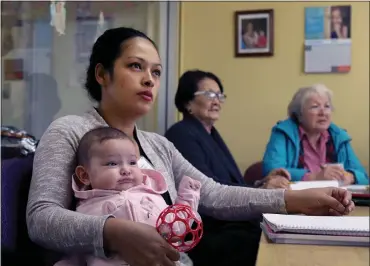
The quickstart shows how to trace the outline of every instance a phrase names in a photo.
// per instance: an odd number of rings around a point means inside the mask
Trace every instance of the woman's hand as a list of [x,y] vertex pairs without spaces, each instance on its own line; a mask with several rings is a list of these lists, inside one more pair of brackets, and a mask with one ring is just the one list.
[[321,171],[317,173],[311,175],[309,179],[312,180],[336,180],[340,181],[342,180],[344,176],[344,172],[342,167],[338,165],[325,165],[327,166],[323,166]]
[[290,187],[290,183],[288,179],[284,177],[278,176],[269,176],[265,184],[261,187],[267,189],[272,189],[283,188],[287,189]]
[[291,180],[291,178],[290,174],[286,169],[282,168],[277,168],[279,169],[275,169],[271,171],[268,175],[269,176],[280,176],[284,177],[289,180]]
[[176,261],[178,261],[180,257],[179,252],[167,243],[157,232],[154,227],[145,224],[114,218],[108,218],[104,227],[104,245],[105,249],[117,254],[127,263],[132,266],[155,266],[159,265],[164,266],[174,266]]
[[278,168],[280,169],[276,169],[270,172],[266,178],[266,181],[262,188],[268,189],[285,188],[285,189],[289,188],[290,184],[290,181],[291,177],[289,172],[283,168]]
[[317,188],[301,190],[286,190],[285,195],[286,209],[288,213],[299,213],[309,215],[346,215],[353,211],[355,207],[352,199],[351,193],[344,189],[338,188],[329,187],[327,188]]
[[345,186],[350,185],[355,183],[355,179],[354,175],[350,172],[344,171],[344,174],[342,180],[343,183],[341,184]]

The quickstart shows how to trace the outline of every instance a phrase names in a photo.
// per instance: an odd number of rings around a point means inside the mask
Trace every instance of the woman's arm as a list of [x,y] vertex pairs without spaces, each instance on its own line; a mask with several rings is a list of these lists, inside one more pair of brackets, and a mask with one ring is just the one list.
[[286,149],[287,145],[286,141],[286,137],[284,133],[278,130],[273,129],[271,135],[271,136],[266,148],[263,159],[263,172],[264,176],[274,170],[279,168],[283,168],[289,172],[291,177],[291,181],[300,181],[308,171],[304,169],[296,168],[289,167],[287,160],[287,156]]
[[166,141],[167,150],[169,151],[172,161],[172,168],[176,183],[180,183],[182,177],[186,175],[201,182],[201,186],[200,211],[207,215],[212,216],[218,219],[231,220],[245,220],[256,215],[263,213],[267,213],[271,212],[276,213],[286,213],[284,197],[284,190],[265,190],[241,187],[233,187],[225,185],[222,185],[209,178],[203,174],[193,166],[185,159],[183,157],[170,141]]
[[79,140],[77,132],[84,131],[82,123],[70,116],[59,119],[54,122],[45,133],[41,139],[35,155],[27,209],[27,224],[30,237],[33,241],[47,248],[67,253],[78,252],[94,253],[95,256],[104,257],[103,244],[103,227],[108,216],[93,216],[82,214],[68,210],[71,206],[72,197],[71,178],[74,171],[75,163],[75,150],[78,144]]
[[346,150],[347,159],[344,163],[344,167],[346,171],[351,172],[354,176],[355,180],[355,184],[366,185],[370,184],[369,183],[369,178],[364,167],[362,165],[360,161],[356,155],[349,141],[344,147]]

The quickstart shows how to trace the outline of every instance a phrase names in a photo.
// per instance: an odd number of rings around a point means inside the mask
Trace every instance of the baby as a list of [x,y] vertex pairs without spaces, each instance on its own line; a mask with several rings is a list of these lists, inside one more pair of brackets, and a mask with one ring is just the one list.
[[[84,135],[80,142],[77,152],[78,165],[75,170],[75,174],[72,180],[72,187],[78,202],[76,211],[91,215],[111,215],[117,218],[126,219],[155,226],[159,214],[168,206],[161,195],[167,191],[167,187],[164,177],[157,171],[146,169],[142,169],[138,167],[139,150],[136,142],[118,129],[103,127],[92,130]],[[178,195],[175,204],[189,205],[195,212],[198,208],[200,193],[200,182],[184,176],[179,184]],[[84,264],[90,266],[103,266],[128,265],[118,258],[104,260],[91,256],[82,259]],[[54,266],[79,265],[81,259],[74,258],[60,261]]]

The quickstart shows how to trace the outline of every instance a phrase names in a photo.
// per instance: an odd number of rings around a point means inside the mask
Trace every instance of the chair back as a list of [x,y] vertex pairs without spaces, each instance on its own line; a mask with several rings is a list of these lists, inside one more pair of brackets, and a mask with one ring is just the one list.
[[253,186],[255,182],[256,181],[262,179],[263,179],[263,165],[261,161],[260,161],[253,164],[247,168],[244,174],[244,179],[247,184]]
[[41,258],[40,247],[33,243],[30,239],[28,235],[26,220],[26,210],[30,183],[32,175],[32,170],[34,154],[31,153],[24,157],[17,157],[2,161],[1,176],[1,240],[2,260],[5,265],[20,265],[18,263],[20,259],[24,261],[40,262]]

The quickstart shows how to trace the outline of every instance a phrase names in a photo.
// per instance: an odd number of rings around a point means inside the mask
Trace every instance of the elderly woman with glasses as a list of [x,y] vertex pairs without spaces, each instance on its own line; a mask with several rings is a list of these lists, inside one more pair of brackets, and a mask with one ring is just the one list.
[[[247,186],[239,169],[232,155],[214,125],[219,118],[222,105],[226,99],[223,87],[218,77],[211,73],[198,70],[184,72],[180,79],[175,99],[176,108],[183,114],[183,119],[172,126],[165,135],[188,161],[200,171],[207,176],[222,184],[232,186]],[[204,215],[200,209],[205,229],[204,237],[198,246],[189,253],[195,265],[254,265],[256,257],[260,235],[259,225],[257,220],[246,222],[234,222],[217,220]],[[282,178],[279,174],[290,175],[284,170],[279,169],[269,174],[264,188],[274,188],[273,183],[275,178]]]
[[[233,157],[219,133],[214,126],[215,122],[219,119],[221,108],[226,99],[223,86],[219,78],[212,73],[199,70],[192,70],[184,73],[180,78],[175,98],[175,104],[179,112],[183,113],[183,120],[175,124],[167,131],[165,135],[188,161],[205,175],[222,184],[234,186],[249,186],[245,182],[243,177]],[[282,169],[278,169],[268,175],[267,181],[271,179],[279,174],[287,176],[290,174]],[[269,185],[264,187],[275,188],[268,181]]]
[[342,185],[359,184],[369,184],[369,178],[351,146],[351,138],[345,130],[332,123],[331,118],[333,109],[332,100],[332,92],[325,85],[314,85],[314,86],[302,88],[297,91],[293,97],[288,107],[288,119],[277,123],[272,130],[271,136],[266,148],[263,161],[263,168],[266,173],[274,169],[284,167],[290,174],[292,181],[334,180],[338,180]]

